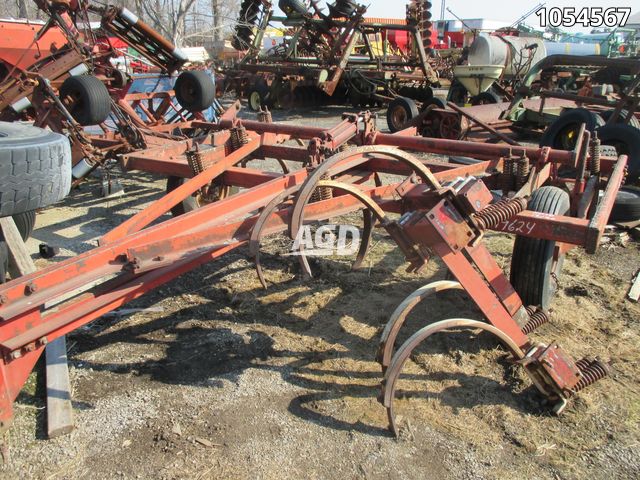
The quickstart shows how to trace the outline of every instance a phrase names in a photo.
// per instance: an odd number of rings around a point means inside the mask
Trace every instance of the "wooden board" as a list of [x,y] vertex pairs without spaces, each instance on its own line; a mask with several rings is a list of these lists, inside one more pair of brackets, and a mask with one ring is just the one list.
[[640,270],[636,275],[635,279],[628,294],[628,298],[636,302],[638,302],[638,301],[640,297]]
[[47,345],[45,350],[46,360],[47,418],[47,433],[49,438],[53,438],[71,432],[74,427],[67,357],[66,338],[63,336]]
[[[47,425],[48,437],[51,438],[68,433],[74,428],[70,385],[67,360],[66,343],[65,337],[61,337],[47,345],[45,350],[46,360],[47,406]],[[26,275],[35,271],[36,267],[28,252],[12,217],[0,218],[0,226],[9,250],[9,261],[21,275]]]

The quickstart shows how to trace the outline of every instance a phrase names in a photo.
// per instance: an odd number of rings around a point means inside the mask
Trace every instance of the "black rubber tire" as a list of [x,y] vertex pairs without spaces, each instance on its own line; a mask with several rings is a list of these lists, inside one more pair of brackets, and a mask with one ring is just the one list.
[[251,87],[247,93],[247,99],[248,105],[251,110],[256,112],[259,111],[262,106],[268,106],[270,94],[270,91],[267,85],[261,84],[256,84]]
[[640,187],[624,186],[620,188],[609,218],[609,223],[620,222],[630,222],[640,220]]
[[[195,210],[199,207],[198,203],[195,197],[191,196],[171,208],[171,212],[174,217],[176,217],[188,212]],[[167,181],[166,192],[169,193],[177,188],[183,184],[186,178],[175,176],[168,176]]]
[[13,219],[16,226],[23,240],[27,240],[31,235],[33,231],[35,224],[36,215],[36,211],[28,211],[19,214],[13,215]]
[[434,97],[423,103],[422,108],[424,109],[431,105],[435,105],[437,107],[435,108],[444,109],[447,107],[446,101],[438,97]]
[[640,130],[629,125],[616,123],[602,126],[597,129],[597,134],[603,145],[610,145],[616,148],[618,155],[628,155],[628,165],[627,163],[628,172],[627,181],[636,181],[640,176]]
[[211,77],[206,71],[198,70],[185,71],[180,74],[177,79],[174,86],[175,95],[178,102],[182,107],[191,112],[200,112],[210,107],[215,102],[215,86]]
[[289,18],[298,18],[310,14],[304,3],[299,0],[279,0],[278,6],[285,14]]
[[[517,236],[514,243],[510,272],[510,281],[521,298],[524,305],[540,306],[547,311],[555,293],[553,273],[559,278],[564,256],[560,257],[554,269],[554,257],[555,241],[546,240]],[[567,192],[557,187],[549,186],[544,186],[533,192],[528,205],[528,210],[555,215],[565,215],[570,209],[570,199]]]
[[60,96],[63,100],[68,97],[72,98],[73,102],[68,109],[73,118],[82,126],[96,125],[104,122],[108,117],[111,111],[111,99],[108,91],[103,82],[94,76],[86,75],[81,75],[77,76],[72,76],[66,79],[61,86],[59,92]]
[[[637,129],[640,129],[640,121],[633,115],[627,124]],[[614,112],[614,110],[608,110],[601,113],[600,114],[604,121],[607,122]],[[622,118],[626,118],[627,114],[627,110],[622,110],[620,115],[615,123],[622,123]]]
[[452,83],[447,96],[447,101],[450,101],[458,105],[464,105],[468,96],[468,92],[466,88],[461,84],[455,80]]
[[0,216],[14,215],[48,206],[63,199],[70,192],[71,180],[71,153],[69,140],[63,135],[24,124],[0,122]]
[[491,90],[486,91],[481,93],[471,98],[470,103],[473,105],[494,104],[499,103],[503,100],[501,98],[498,94]]
[[418,116],[419,112],[416,104],[412,99],[404,97],[397,97],[389,103],[387,110],[387,124],[390,132],[394,133],[400,130],[405,123]]
[[540,141],[539,146],[548,146],[555,149],[572,150],[576,146],[571,142],[577,135],[577,133],[582,123],[586,124],[586,130],[593,132],[595,129],[604,125],[604,121],[600,115],[583,108],[564,110],[561,115],[546,129]]
[[8,269],[8,258],[9,260],[8,248],[1,229],[0,230],[0,284],[6,282],[6,276]]

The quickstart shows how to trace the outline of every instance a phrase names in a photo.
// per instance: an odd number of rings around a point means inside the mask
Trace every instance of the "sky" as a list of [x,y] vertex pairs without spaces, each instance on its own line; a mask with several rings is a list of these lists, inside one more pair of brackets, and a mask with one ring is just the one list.
[[[544,0],[446,0],[446,7],[450,8],[459,18],[484,18],[490,20],[500,20],[513,22],[533,8],[539,3],[545,3]],[[618,0],[614,2],[602,0],[582,0],[578,1],[556,0],[550,0],[545,4],[545,8],[560,7],[573,7],[577,9],[584,7],[631,7],[632,14],[640,10],[640,1]],[[405,9],[406,1],[402,2],[387,0],[357,0],[360,4],[369,5],[367,16],[376,17],[401,18],[405,17]],[[440,19],[441,4],[439,0],[432,0],[433,6],[432,10],[434,19]],[[524,22],[536,29],[540,28],[538,15],[533,14]],[[579,27],[562,29],[568,31],[588,31],[592,29]],[[445,19],[453,19],[454,17],[445,10]]]

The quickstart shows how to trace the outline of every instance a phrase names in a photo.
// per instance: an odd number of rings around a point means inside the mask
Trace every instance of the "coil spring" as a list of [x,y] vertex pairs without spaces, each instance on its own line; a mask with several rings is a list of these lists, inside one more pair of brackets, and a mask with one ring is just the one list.
[[549,322],[550,318],[546,312],[542,310],[532,306],[527,306],[526,310],[529,315],[529,319],[525,325],[521,329],[524,334],[527,335],[534,331],[542,325]]
[[257,117],[258,121],[265,123],[273,123],[272,115],[270,111],[266,108],[257,113]]
[[592,175],[596,175],[600,173],[601,163],[601,142],[597,135],[597,132],[594,132],[592,140],[590,146],[590,170]]
[[576,362],[576,365],[580,371],[581,377],[573,390],[576,393],[599,380],[605,377],[609,374],[608,366],[597,358],[595,360],[591,360],[584,358]]
[[524,156],[517,160],[516,167],[516,188],[519,189],[526,183],[529,175],[530,169],[530,163],[528,157]]
[[195,177],[197,175],[205,170],[202,159],[202,154],[197,150],[191,150],[186,153],[188,163]]
[[230,139],[232,151],[236,151],[237,150],[248,143],[249,139],[248,134],[244,126],[240,125],[241,126],[232,127],[230,130]]
[[505,158],[503,164],[503,172],[500,179],[501,189],[505,195],[514,189],[514,179],[516,171],[516,166],[514,158]]
[[[316,188],[313,193],[310,200],[311,203],[329,199],[333,198],[333,190],[329,187],[325,187],[321,186]],[[327,174],[323,174],[320,179],[323,180],[328,180],[331,178]]]
[[500,223],[505,221],[525,210],[528,201],[524,198],[519,197],[517,198],[502,200],[494,204],[490,205],[474,215],[479,227],[483,230],[491,229],[497,227]]

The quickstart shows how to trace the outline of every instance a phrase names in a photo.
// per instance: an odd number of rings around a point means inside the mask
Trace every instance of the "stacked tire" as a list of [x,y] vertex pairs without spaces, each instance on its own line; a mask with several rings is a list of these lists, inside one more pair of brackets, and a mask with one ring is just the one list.
[[[63,135],[24,124],[0,122],[0,217],[12,216],[23,238],[28,238],[32,231],[35,223],[35,211],[60,201],[69,193],[71,182],[71,151],[68,139]],[[8,259],[7,246],[0,230],[0,281],[4,281]]]

